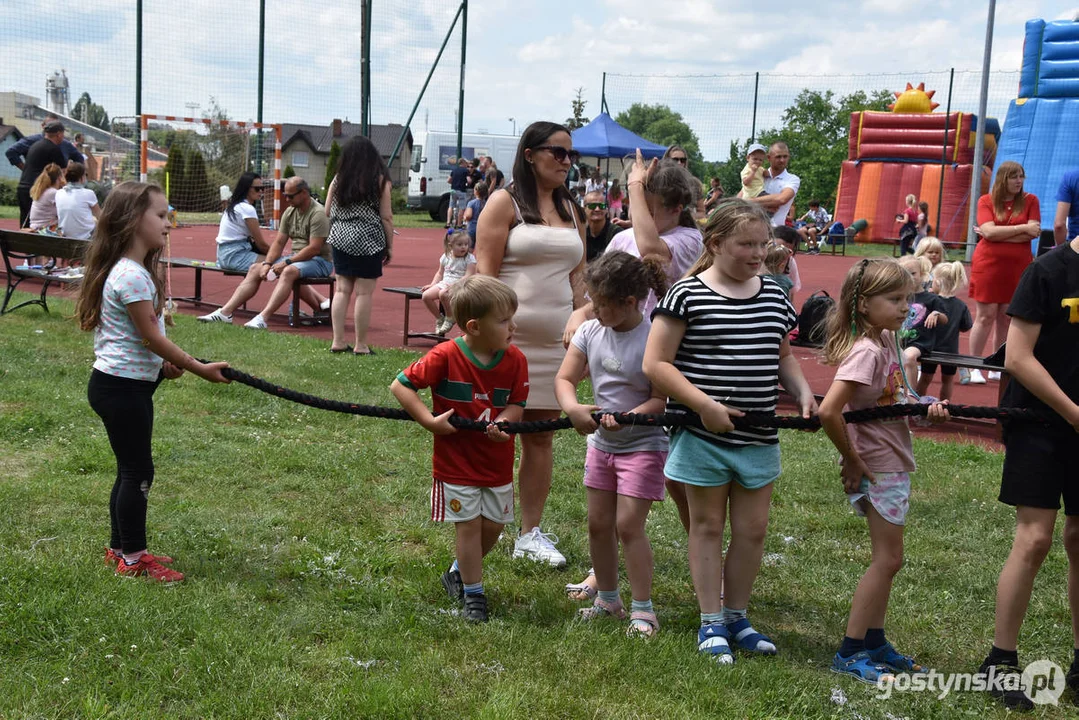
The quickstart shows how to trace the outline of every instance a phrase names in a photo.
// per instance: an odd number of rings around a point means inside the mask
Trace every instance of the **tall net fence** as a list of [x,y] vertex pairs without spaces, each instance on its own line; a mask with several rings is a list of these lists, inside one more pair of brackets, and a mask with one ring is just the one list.
[[[260,0],[238,0],[234,2],[146,0],[142,3],[142,88],[136,86],[138,16],[135,2],[109,0],[93,5],[63,5],[47,0],[34,12],[64,18],[63,52],[30,33],[14,33],[5,43],[5,62],[0,64],[0,120],[26,134],[37,132],[46,111],[56,112],[66,124],[68,139],[81,132],[82,148],[100,159],[92,180],[103,184],[137,177],[137,164],[126,158],[138,139],[137,111],[170,116],[252,123],[260,120],[283,125],[283,163],[319,193],[325,187],[331,147],[361,132],[362,98],[361,80],[363,36],[361,2],[339,7],[302,6],[283,0],[264,0],[263,89],[259,88]],[[370,32],[370,137],[387,160],[396,146],[404,125],[459,9],[458,5],[434,0],[387,0],[373,3]],[[410,127],[455,130],[460,82],[462,23],[457,22]],[[264,131],[252,138],[244,167],[228,167],[228,173],[250,169],[271,178],[274,160],[272,134]],[[173,139],[191,140],[176,123],[154,121],[165,144],[152,143],[150,164],[166,161]],[[407,165],[411,148],[406,134],[395,165]],[[0,160],[0,178],[18,179],[19,170]],[[392,173],[397,183],[407,182],[407,171]]]

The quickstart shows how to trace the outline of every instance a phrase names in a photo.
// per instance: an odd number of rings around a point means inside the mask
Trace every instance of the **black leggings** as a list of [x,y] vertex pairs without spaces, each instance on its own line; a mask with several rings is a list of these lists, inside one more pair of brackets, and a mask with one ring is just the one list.
[[117,474],[110,498],[111,548],[121,548],[126,555],[147,549],[146,532],[147,497],[154,478],[151,442],[153,423],[153,395],[160,381],[147,381],[124,378],[107,374],[94,369],[88,384],[88,397],[90,406],[102,419],[117,461]]

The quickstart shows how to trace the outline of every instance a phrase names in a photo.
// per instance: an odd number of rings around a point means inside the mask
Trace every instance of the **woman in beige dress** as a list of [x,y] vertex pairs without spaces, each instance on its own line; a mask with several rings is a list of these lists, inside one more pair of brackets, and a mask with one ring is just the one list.
[[[519,301],[514,342],[527,356],[530,386],[524,421],[558,419],[561,413],[554,394],[554,379],[565,353],[562,336],[572,311],[584,303],[583,276],[584,264],[584,221],[564,182],[570,167],[571,139],[568,129],[555,123],[535,122],[523,132],[513,167],[511,187],[492,193],[478,222],[476,252],[479,273],[497,277],[516,291]],[[561,568],[566,558],[556,549],[557,537],[540,531],[540,522],[553,477],[553,432],[522,434],[519,482],[521,531],[515,543],[513,557],[525,557]]]

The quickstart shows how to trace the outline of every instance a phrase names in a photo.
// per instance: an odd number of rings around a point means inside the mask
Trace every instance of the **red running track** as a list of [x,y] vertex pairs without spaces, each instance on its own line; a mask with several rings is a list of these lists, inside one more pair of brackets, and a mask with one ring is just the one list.
[[[424,285],[431,279],[437,268],[444,232],[438,229],[400,229],[395,241],[393,262],[387,267],[375,293],[368,339],[372,345],[383,347],[403,347],[402,338],[404,299],[402,295],[384,292],[383,287]],[[801,255],[797,256],[803,287],[796,298],[798,306],[812,292],[823,289],[837,298],[845,273],[859,258],[827,255]],[[215,260],[217,226],[192,226],[176,229],[171,236],[171,251],[174,256],[210,260]],[[930,430],[916,428],[916,432],[951,439],[967,440],[999,449],[996,426],[986,422],[949,423]],[[814,393],[821,396],[826,392],[834,376],[834,368],[819,363],[814,349],[794,348],[794,352]],[[957,385],[953,402],[984,407],[997,405],[998,384],[991,382],[986,385]],[[220,304],[226,302],[239,282],[238,277],[227,277],[215,272],[203,273],[202,292],[205,301]],[[286,304],[269,322],[271,331],[299,333],[321,338],[329,345],[332,333],[328,326],[288,328]],[[171,274],[172,295],[181,296],[192,294],[194,274],[190,269],[174,269]],[[411,323],[413,331],[433,330],[434,319],[417,300],[413,303]],[[270,290],[266,282],[247,306],[253,311],[259,310],[268,299]],[[206,313],[210,310],[180,303],[179,312],[194,315]],[[409,347],[421,352],[435,343],[416,338]],[[960,353],[967,353],[967,333],[961,336]],[[17,222],[0,220],[0,226],[13,229]],[[244,320],[238,312],[235,322],[238,329]],[[973,304],[964,292],[962,296],[973,312]],[[930,388],[930,393],[939,392],[939,383]],[[348,334],[352,332],[350,318]]]

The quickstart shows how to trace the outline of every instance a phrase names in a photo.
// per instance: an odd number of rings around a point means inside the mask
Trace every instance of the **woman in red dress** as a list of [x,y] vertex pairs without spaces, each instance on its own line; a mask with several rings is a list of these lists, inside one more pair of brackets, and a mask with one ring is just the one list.
[[[1006,339],[1009,321],[1006,311],[1023,272],[1032,259],[1031,240],[1040,235],[1040,206],[1036,196],[1023,192],[1025,173],[1019,162],[1007,161],[999,165],[992,191],[979,199],[977,209],[978,232],[981,236],[973,255],[970,275],[969,294],[976,303],[975,319],[970,336],[970,350],[973,355],[982,356],[991,331],[995,327],[996,331],[994,348]],[[986,381],[976,369],[971,374],[970,382],[977,383]]]

